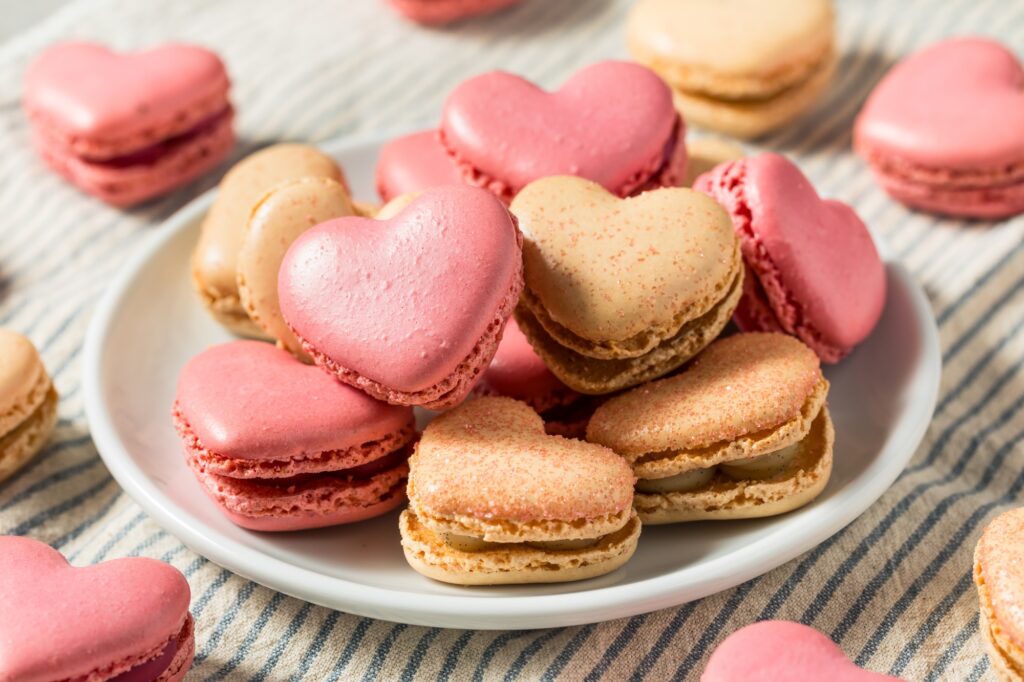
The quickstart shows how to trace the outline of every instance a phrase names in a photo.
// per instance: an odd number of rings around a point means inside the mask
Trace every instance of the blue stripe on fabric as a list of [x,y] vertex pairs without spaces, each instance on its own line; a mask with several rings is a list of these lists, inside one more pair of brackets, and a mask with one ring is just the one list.
[[301,628],[312,609],[313,605],[309,603],[303,603],[302,607],[291,621],[283,635],[277,641],[271,653],[263,667],[258,672],[255,677],[252,678],[253,682],[264,682],[273,671],[280,659],[285,649]]
[[973,668],[971,672],[965,680],[965,682],[978,682],[989,668],[989,661],[983,656]]
[[495,636],[484,650],[472,677],[473,682],[482,682],[487,669],[496,654],[510,642],[514,640],[519,639],[529,634],[529,631],[517,630],[503,632]]
[[194,604],[192,609],[194,617],[198,619],[212,599],[224,584],[226,584],[232,575],[229,571],[221,569],[215,578],[211,581],[206,589],[200,597]]
[[[52,486],[66,481],[97,466],[100,461],[98,457],[94,456],[89,459],[48,475],[43,479],[33,484],[12,496],[8,501],[0,505],[0,513],[12,508],[25,501],[34,495],[47,489]],[[85,443],[76,443],[68,447],[75,447]],[[91,440],[85,437],[84,441]]]
[[699,602],[693,601],[685,604],[678,608],[672,619],[659,636],[651,650],[647,652],[637,667],[633,676],[635,680],[642,680],[649,674],[675,636],[679,629],[695,610]]
[[600,660],[584,678],[584,682],[599,682],[617,658],[633,639],[640,628],[647,621],[647,614],[641,614],[630,619],[615,638]]
[[580,628],[554,659],[546,670],[541,678],[542,682],[553,682],[558,679],[562,672],[574,656],[596,629],[596,624],[590,624]]
[[298,670],[291,677],[291,682],[298,682],[323,650],[327,638],[334,628],[340,616],[339,612],[331,610],[327,615],[311,642],[304,655]]
[[[103,560],[109,552],[119,541],[123,539],[137,526],[147,517],[143,512],[139,512],[127,523],[120,527],[114,535],[107,540],[93,556],[89,563],[94,564]],[[85,549],[83,548],[73,554],[69,555],[69,559],[77,558],[78,554]]]
[[344,650],[335,664],[329,677],[330,680],[336,680],[340,679],[341,675],[351,660],[356,650],[374,621],[366,618],[361,618],[354,629]]
[[32,530],[80,504],[111,485],[114,479],[106,478],[83,492],[59,503],[37,514],[22,522],[10,530],[7,534],[14,535],[27,535]]
[[445,660],[439,673],[438,677],[441,682],[448,682],[455,670],[459,659],[466,646],[473,637],[475,632],[470,630],[462,633],[456,640],[446,656]]
[[[55,548],[60,549],[66,544],[74,540],[102,519],[114,506],[122,497],[123,491],[115,485],[115,493],[106,502],[102,504],[98,511],[83,522],[51,543]],[[111,478],[107,482],[113,482]]]
[[206,678],[208,682],[216,682],[224,679],[233,672],[247,657],[253,644],[276,612],[279,606],[286,596],[281,593],[273,592],[273,596],[261,611],[250,627],[241,644],[228,661],[215,673]]
[[928,672],[925,682],[937,682],[943,679],[946,669],[966,643],[972,639],[979,631],[979,620],[976,613],[961,629],[953,638],[950,644]]
[[719,612],[707,627],[703,629],[694,647],[690,649],[683,661],[673,675],[673,680],[685,680],[687,676],[704,656],[710,646],[716,639],[734,613],[760,579],[755,578],[734,589]]
[[250,598],[256,588],[256,584],[251,582],[243,582],[232,604],[224,613],[212,632],[208,637],[201,650],[196,652],[194,665],[197,666],[203,663],[217,647],[224,634],[237,617],[242,607]]
[[400,676],[400,682],[413,682],[431,644],[438,637],[442,630],[438,628],[428,628],[417,643],[407,663]]
[[[950,591],[945,595],[928,615],[917,631],[902,648],[890,670],[890,674],[899,676],[911,662],[926,640],[932,635],[949,612],[967,590],[972,586],[973,582],[971,573],[964,573]],[[955,646],[955,637],[953,642],[945,652],[950,653]]]
[[398,624],[390,630],[388,634],[379,644],[375,650],[369,665],[362,678],[363,682],[372,682],[377,679],[384,664],[386,658],[399,636],[409,627],[405,624]]
[[[1008,264],[1024,250],[1024,242],[1009,251],[979,276],[974,281],[969,291],[976,291],[983,288]],[[936,320],[940,328],[969,300],[966,296],[961,296],[936,315]]]

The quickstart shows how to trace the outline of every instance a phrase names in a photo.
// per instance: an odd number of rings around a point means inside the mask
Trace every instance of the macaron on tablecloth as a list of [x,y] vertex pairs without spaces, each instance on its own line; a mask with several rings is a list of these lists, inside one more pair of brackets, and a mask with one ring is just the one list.
[[[79,567],[134,555],[162,560],[183,572],[190,586],[195,658],[187,679],[698,679],[725,637],[758,620],[803,622],[835,642],[854,667],[907,679],[999,680],[986,654],[999,634],[1001,584],[989,574],[1013,534],[990,532],[979,549],[981,577],[995,600],[980,622],[974,551],[986,523],[1020,503],[1024,479],[1024,371],[1024,217],[972,222],[911,210],[888,196],[853,146],[854,121],[875,85],[898,61],[952,36],[988,36],[1024,57],[1024,6],[992,0],[926,1],[841,0],[835,3],[835,75],[803,115],[744,145],[748,156],[774,151],[795,162],[820,197],[849,203],[892,258],[901,260],[925,288],[939,325],[945,369],[935,419],[906,472],[867,512],[828,541],[764,576],[697,602],[628,619],[550,630],[493,632],[414,627],[334,612],[260,587],[197,556],[150,520],[112,480],[90,439],[80,383],[82,339],[95,302],[122,264],[161,221],[220,178],[228,165],[126,211],[91,198],[48,169],[33,148],[33,126],[22,110],[26,71],[45,48],[60,41],[96,41],[125,54],[167,43],[202,45],[222,60],[228,72],[236,143],[230,163],[274,142],[319,142],[343,135],[387,129],[406,132],[436,128],[447,98],[466,78],[499,68],[554,92],[583,68],[609,60],[628,60],[627,25],[633,3],[623,0],[568,2],[525,0],[506,9],[441,28],[425,28],[404,19],[385,1],[272,3],[177,1],[76,0],[46,21],[0,47],[0,215],[0,326],[24,334],[35,346],[60,398],[56,428],[48,444],[0,484],[0,534],[41,539]],[[213,262],[197,283],[224,324],[247,321],[235,281],[211,288],[218,273]],[[838,661],[840,652],[810,633],[775,626],[763,630],[766,656],[785,637]],[[328,167],[322,174],[339,200],[338,217],[355,210],[344,197],[345,177]],[[411,495],[418,510],[430,518],[440,503],[467,505],[472,500]],[[516,438],[544,439],[542,422],[525,418]],[[401,433],[404,407],[380,417],[382,430]],[[507,399],[489,398],[502,414],[525,409]],[[305,326],[298,335],[314,353],[324,350]],[[433,475],[424,456],[412,478],[419,483]],[[463,143],[474,170],[496,175]],[[244,258],[241,241],[229,239],[227,259]],[[232,458],[258,464],[265,455],[241,450]],[[309,475],[324,477],[351,464],[346,460]],[[447,448],[443,422],[434,430],[434,444]],[[351,444],[317,440],[317,447],[335,451]],[[707,134],[687,119],[688,139]],[[727,672],[727,647],[712,672]],[[244,493],[252,479],[227,478]],[[263,328],[243,325],[245,334],[263,336]],[[426,547],[415,533],[406,550]],[[494,310],[502,295],[494,290],[487,301]],[[532,178],[498,178],[526,186]],[[847,302],[866,293],[853,285]],[[213,454],[196,460],[208,468]]]

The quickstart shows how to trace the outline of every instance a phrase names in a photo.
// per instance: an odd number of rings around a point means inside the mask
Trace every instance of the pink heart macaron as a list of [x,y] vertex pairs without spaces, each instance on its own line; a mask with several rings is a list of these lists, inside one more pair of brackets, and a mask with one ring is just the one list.
[[725,163],[698,178],[693,187],[712,196],[730,212],[747,268],[743,295],[733,318],[744,331],[779,331],[794,335],[814,350],[824,362],[836,363],[869,335],[880,318],[886,295],[885,269],[867,228],[850,206],[835,200],[823,200],[797,166],[780,155],[769,153]]
[[389,4],[397,11],[411,21],[427,25],[440,25],[496,11],[517,4],[523,0],[388,0]]
[[742,628],[728,636],[712,654],[700,682],[788,682],[817,680],[833,682],[899,682],[899,678],[861,669],[849,660],[840,648],[827,637],[809,626],[787,621],[762,621]]
[[891,70],[874,89],[857,118],[854,131],[854,147],[868,162],[882,187],[893,197],[911,207],[942,214],[980,218],[1001,218],[1024,212],[1024,69],[1016,56],[1002,44],[988,38],[959,38],[940,42],[904,60]]
[[147,558],[125,558],[81,568],[71,566],[59,552],[38,541],[23,537],[0,536],[0,679],[4,682],[50,682],[56,680],[138,682],[177,682],[183,679],[192,662],[194,650],[194,626],[189,610],[190,588],[181,572],[164,563]]
[[383,514],[403,504],[409,445],[415,437],[413,410],[376,401],[272,345],[256,341],[237,341],[209,348],[189,361],[180,374],[173,411],[174,425],[184,443],[187,462],[204,489],[231,521],[245,528],[267,531],[289,531],[355,522]]
[[228,98],[229,79],[222,61],[208,49],[186,44],[167,44],[140,52],[120,54],[94,43],[70,42],[49,47],[28,68],[23,102],[33,125],[33,142],[45,162],[79,188],[113,205],[128,206],[163,193],[185,183],[222,162],[234,144],[233,111]]
[[383,201],[388,202],[400,195],[442,185],[461,184],[461,177],[453,161],[439,141],[436,131],[430,130],[399,137],[384,145],[379,155],[375,173],[377,191]]
[[684,124],[673,105],[671,90],[653,71],[636,64],[607,60],[579,70],[555,92],[547,92],[519,76],[497,70],[464,81],[449,96],[442,111],[441,140],[458,165],[465,182],[487,188],[508,203],[528,183],[547,176],[573,175],[592,180],[620,197],[663,186],[678,186],[684,181],[687,159]]
[[491,360],[522,289],[522,236],[507,209],[488,192],[474,187],[449,186],[427,190],[396,215],[385,220],[356,217],[338,218],[308,230],[291,245],[278,276],[281,313],[308,355],[327,372],[383,401],[441,409],[462,401]]

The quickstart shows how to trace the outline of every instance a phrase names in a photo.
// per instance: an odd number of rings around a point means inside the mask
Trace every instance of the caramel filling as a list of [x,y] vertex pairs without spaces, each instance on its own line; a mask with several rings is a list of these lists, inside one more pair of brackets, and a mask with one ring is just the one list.
[[789,469],[800,453],[801,441],[776,451],[753,457],[732,461],[715,466],[688,471],[668,477],[656,479],[639,479],[636,488],[640,493],[682,493],[693,492],[708,486],[718,470],[731,480],[760,480],[769,479]]
[[450,547],[456,550],[466,552],[481,552],[510,547],[523,546],[528,546],[548,551],[574,551],[592,547],[600,542],[601,537],[577,539],[542,541],[534,541],[519,543],[505,543],[489,542],[477,537],[450,533],[446,533],[443,540]]

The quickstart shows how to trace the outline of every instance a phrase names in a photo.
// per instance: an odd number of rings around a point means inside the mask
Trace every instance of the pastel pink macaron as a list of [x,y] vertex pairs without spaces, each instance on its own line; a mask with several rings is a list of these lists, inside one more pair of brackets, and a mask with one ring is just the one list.
[[824,362],[836,363],[871,333],[881,316],[886,296],[886,274],[868,229],[849,205],[835,200],[823,200],[797,166],[780,155],[767,153],[719,165],[697,179],[693,187],[712,196],[730,213],[747,269],[743,295],[733,318],[743,331],[777,331],[794,335],[814,350]]
[[307,354],[329,374],[386,402],[439,409],[453,405],[464,399],[490,362],[523,287],[521,232],[503,204],[485,190],[464,186],[447,186],[424,191],[396,215],[384,220],[355,217],[338,218],[309,229],[292,244],[281,265],[277,284],[282,314]]
[[586,424],[596,405],[595,401],[572,390],[553,375],[533,348],[513,318],[509,319],[493,359],[474,390],[479,395],[509,397],[526,403],[544,419],[546,432],[553,435],[582,437],[585,432]]
[[388,0],[389,4],[397,11],[410,20],[427,25],[438,25],[493,12],[517,4],[523,0]]
[[415,433],[412,409],[380,403],[272,345],[256,341],[237,341],[212,347],[189,360],[180,374],[173,411],[173,423],[184,443],[187,462],[204,489],[231,521],[244,528],[266,531],[290,531],[354,522],[378,516],[402,505],[408,468],[406,462]]
[[60,553],[45,544],[26,537],[0,536],[0,679],[4,682],[51,682],[55,680],[138,682],[179,682],[191,667],[194,651],[194,624],[189,612],[190,588],[182,573],[167,564],[147,558],[123,558],[79,569],[70,565]]
[[685,127],[674,106],[670,89],[653,71],[637,64],[606,60],[579,70],[555,92],[547,92],[521,77],[497,70],[466,80],[451,93],[445,103],[440,131],[441,139],[467,183],[489,189],[507,203],[528,183],[547,176],[574,175],[595,181],[620,198],[662,186],[680,186],[685,178],[687,159]]
[[28,68],[23,102],[33,126],[33,142],[45,162],[82,190],[116,206],[129,206],[178,187],[219,164],[234,146],[233,110],[228,97],[229,79],[220,57],[201,47],[184,44],[167,44],[140,52],[120,54],[94,43],[70,42],[56,45],[43,52]]
[[728,636],[712,654],[700,682],[789,682],[819,680],[833,682],[899,682],[899,678],[862,669],[850,661],[841,649],[826,636],[809,626],[787,621],[762,621],[742,628]]
[[461,177],[453,161],[439,141],[437,131],[430,130],[399,137],[384,145],[378,158],[375,173],[377,191],[383,201],[387,202],[401,195],[443,185],[461,184]]
[[1024,69],[1017,56],[1002,44],[987,38],[960,38],[942,41],[902,61],[883,78],[869,97],[855,122],[854,148],[867,160],[880,184],[891,196],[911,207],[942,214],[979,218],[1001,218],[1024,212]]

